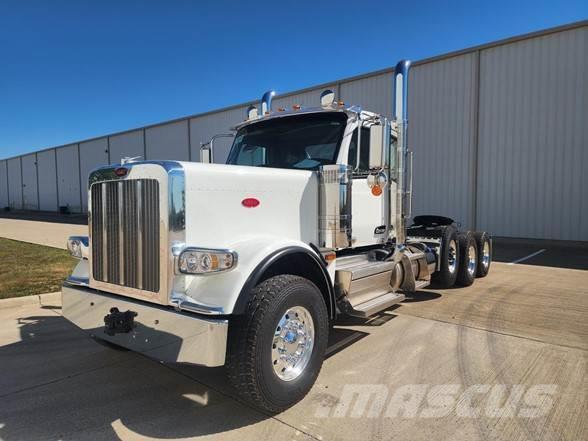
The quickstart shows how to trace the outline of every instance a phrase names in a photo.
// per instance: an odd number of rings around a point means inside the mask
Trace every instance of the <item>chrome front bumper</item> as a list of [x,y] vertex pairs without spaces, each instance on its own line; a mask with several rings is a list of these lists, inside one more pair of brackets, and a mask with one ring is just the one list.
[[[83,287],[75,287],[65,284],[62,289],[63,313],[65,318],[92,335],[129,349],[166,362],[183,362],[212,367],[224,365],[225,361],[228,327],[228,320],[222,319],[212,320],[184,312],[180,312],[160,306],[148,304]],[[131,311],[136,313],[133,329],[128,333],[105,334],[105,318],[112,308],[117,308],[120,312]]]

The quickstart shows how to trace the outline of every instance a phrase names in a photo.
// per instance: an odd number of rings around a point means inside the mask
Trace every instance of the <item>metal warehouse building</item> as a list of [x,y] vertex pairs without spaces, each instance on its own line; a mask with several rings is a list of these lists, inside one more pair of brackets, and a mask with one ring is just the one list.
[[[436,213],[451,216],[467,228],[486,230],[497,236],[588,241],[588,20],[419,61],[413,64],[409,89],[409,147],[415,153],[414,213]],[[64,205],[74,212],[86,211],[86,183],[89,171],[100,165],[119,162],[123,156],[141,156],[148,159],[198,160],[200,143],[243,120],[248,102],[232,107],[66,145],[0,161],[0,208],[55,211]],[[277,96],[274,107],[284,107],[296,104],[317,106],[321,91],[328,87],[335,90],[340,100],[391,116],[392,68]],[[229,146],[219,144],[215,160],[224,162]]]

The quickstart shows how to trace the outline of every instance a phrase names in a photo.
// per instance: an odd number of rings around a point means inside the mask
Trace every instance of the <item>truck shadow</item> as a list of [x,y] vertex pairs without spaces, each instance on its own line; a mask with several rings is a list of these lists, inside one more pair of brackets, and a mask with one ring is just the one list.
[[60,223],[71,224],[86,225],[88,221],[88,216],[83,214],[64,214],[56,212],[43,211],[17,210],[9,210],[11,211],[0,210],[0,218],[20,220],[41,221],[41,222]]
[[242,404],[229,395],[223,369],[209,369],[180,365],[163,365],[157,361],[129,351],[116,351],[106,346],[95,344],[91,338],[60,316],[48,311],[49,316],[25,316],[17,320],[20,340],[0,347],[0,439],[8,441],[26,439],[110,439],[147,437],[157,439],[183,438],[220,433],[250,426],[267,419],[267,415]]
[[[17,328],[11,330],[12,324],[5,325],[1,334],[4,341],[11,341],[0,348],[0,440],[91,439],[146,438],[159,439],[184,438],[215,434],[248,427],[269,419],[269,416],[250,407],[236,398],[226,379],[224,368],[206,368],[184,364],[163,364],[154,359],[107,344],[98,344],[92,338],[59,315],[57,311],[47,308],[32,316],[24,315],[17,319]],[[370,327],[381,326],[398,316],[392,312],[400,305],[396,305],[369,319],[347,318],[336,323],[330,331],[326,358],[332,357],[368,336]],[[169,334],[162,333],[155,337],[171,351],[178,351],[182,343]],[[275,429],[273,419],[267,425],[254,428],[270,432]],[[435,297],[429,293],[421,294],[419,302]],[[94,331],[100,336],[102,328]],[[145,325],[138,324],[138,332]]]
[[377,327],[385,324],[398,316],[392,312],[401,307],[402,303],[407,303],[423,302],[437,299],[443,296],[437,292],[427,291],[417,291],[406,296],[406,299],[401,303],[392,306],[369,318],[362,318],[349,316],[338,319],[330,331],[329,336],[329,345],[326,352],[326,359],[348,348],[369,335],[370,333],[355,329],[349,329],[349,327]]

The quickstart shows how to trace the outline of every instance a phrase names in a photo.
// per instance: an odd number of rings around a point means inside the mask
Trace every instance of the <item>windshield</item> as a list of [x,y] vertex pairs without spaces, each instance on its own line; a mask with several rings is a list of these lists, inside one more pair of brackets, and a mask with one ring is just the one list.
[[347,120],[347,114],[340,112],[304,114],[276,118],[246,126],[240,129],[237,134],[227,161],[227,164],[281,168],[312,170],[317,169],[320,165],[335,164],[339,148],[344,132]]

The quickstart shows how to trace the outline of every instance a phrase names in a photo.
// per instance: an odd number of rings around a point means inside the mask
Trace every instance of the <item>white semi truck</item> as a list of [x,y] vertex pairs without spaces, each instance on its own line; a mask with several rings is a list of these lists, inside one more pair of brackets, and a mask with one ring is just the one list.
[[259,109],[251,105],[244,122],[235,127],[234,140],[226,164],[212,164],[215,137],[201,148],[201,162],[127,160],[94,170],[89,177],[88,237],[70,237],[67,247],[81,261],[63,285],[63,314],[68,320],[98,338],[167,362],[182,362],[208,366],[226,366],[228,377],[242,398],[265,411],[280,412],[302,399],[314,384],[322,365],[331,324],[342,315],[368,317],[386,309],[434,281],[437,286],[469,285],[489,272],[492,241],[487,233],[459,232],[453,219],[435,215],[414,217],[412,227],[405,224],[411,216],[412,180],[412,156],[406,146],[408,61],[400,61],[394,71],[393,119],[336,101],[332,91],[324,91],[316,108],[272,109],[273,92],[265,93]]

